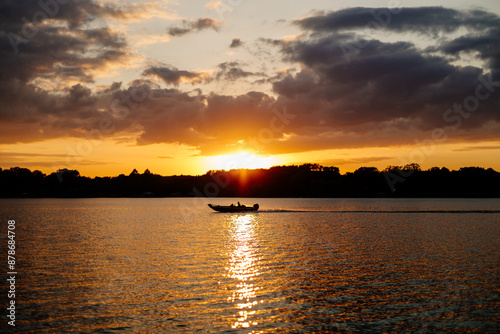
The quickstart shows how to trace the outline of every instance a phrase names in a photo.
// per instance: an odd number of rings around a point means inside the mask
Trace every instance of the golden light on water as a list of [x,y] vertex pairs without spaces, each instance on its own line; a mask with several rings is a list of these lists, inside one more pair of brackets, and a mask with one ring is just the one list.
[[236,153],[225,155],[214,156],[206,158],[206,168],[210,170],[227,170],[245,168],[243,169],[248,169],[269,168],[275,165],[279,165],[281,162],[277,157],[273,156],[261,156],[251,153],[245,151],[241,151]]
[[227,301],[238,303],[236,305],[239,310],[237,320],[232,324],[232,328],[247,328],[258,323],[248,318],[256,312],[252,308],[260,302],[255,299],[257,298],[256,291],[260,288],[254,284],[254,279],[260,274],[258,267],[257,246],[258,242],[255,236],[254,225],[256,221],[256,217],[252,214],[236,215],[231,217],[231,222],[233,226],[233,249],[230,258],[229,266],[227,268],[229,277],[237,280],[237,290],[233,292],[231,297]]
[[[21,332],[110,332],[114,331],[191,333],[199,332],[272,333],[308,332],[358,332],[368,327],[377,333],[411,332],[470,333],[472,323],[483,332],[493,333],[498,326],[497,271],[493,270],[498,261],[498,199],[429,201],[420,199],[404,202],[407,210],[426,207],[436,209],[435,213],[387,213],[387,200],[359,199],[342,201],[297,199],[261,200],[262,207],[274,203],[280,207],[303,208],[319,201],[333,210],[324,212],[221,214],[208,212],[184,220],[179,205],[193,206],[192,199],[135,199],[80,199],[72,201],[44,200],[30,206],[31,228],[20,228],[19,240],[24,246],[18,248],[26,277],[25,292],[20,299],[20,314],[29,315],[15,326]],[[25,220],[26,201],[0,201],[0,213],[14,212]],[[461,214],[445,214],[463,207],[495,211]],[[332,212],[341,208],[359,208],[360,212]]]

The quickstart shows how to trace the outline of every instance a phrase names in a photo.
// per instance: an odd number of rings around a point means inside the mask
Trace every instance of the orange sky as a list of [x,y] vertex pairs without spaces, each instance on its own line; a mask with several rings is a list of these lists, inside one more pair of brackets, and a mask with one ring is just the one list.
[[372,1],[367,9],[362,2],[343,1],[333,4],[329,1],[290,2],[238,1],[201,1],[185,3],[120,1],[116,2],[86,0],[44,7],[35,2],[18,6],[0,5],[1,34],[7,37],[1,45],[0,82],[0,168],[19,166],[50,173],[61,168],[77,169],[85,176],[111,176],[149,169],[158,175],[203,174],[209,169],[254,168],[285,164],[318,163],[327,166],[338,166],[343,173],[365,166],[385,167],[417,162],[425,169],[435,166],[456,169],[467,166],[478,166],[500,170],[500,32],[500,4],[484,1],[475,2],[475,11],[464,1],[423,2],[387,8],[387,1]]

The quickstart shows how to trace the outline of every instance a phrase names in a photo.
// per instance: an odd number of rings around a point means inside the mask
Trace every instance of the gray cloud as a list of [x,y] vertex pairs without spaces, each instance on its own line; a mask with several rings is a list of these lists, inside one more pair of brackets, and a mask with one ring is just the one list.
[[128,48],[123,36],[106,27],[94,28],[82,28],[83,25],[97,19],[107,17],[131,17],[129,13],[121,9],[98,4],[90,0],[72,1],[63,5],[56,2],[41,2],[31,0],[20,3],[16,1],[5,1],[0,4],[0,37],[0,56],[2,60],[0,67],[0,80],[10,86],[16,82],[27,83],[36,78],[43,79],[53,82],[70,80],[85,83],[93,82],[93,72],[106,69],[109,65],[124,61],[128,56]]
[[98,3],[93,0],[85,0],[71,1],[59,3],[59,1],[49,1],[27,0],[21,2],[13,0],[5,0],[0,5],[0,14],[2,18],[2,22],[9,27],[18,27],[15,33],[22,34],[22,29],[25,22],[24,18],[36,25],[45,20],[49,21],[55,19],[65,22],[70,29],[74,29],[92,21],[98,18],[104,18],[108,17],[125,20],[136,16],[137,8],[123,6],[121,7]]
[[477,52],[482,60],[486,61],[488,67],[495,72],[496,76],[498,76],[500,72],[500,19],[496,27],[492,27],[484,33],[479,35],[475,34],[459,37],[443,44],[438,47],[437,50],[441,51],[448,55],[452,55],[457,57],[462,53],[472,53]]
[[113,32],[108,28],[85,30],[77,28],[70,30],[66,27],[48,26],[44,25],[32,39],[18,46],[18,53],[13,52],[12,46],[7,39],[2,39],[0,47],[0,54],[3,60],[0,66],[0,75],[3,80],[18,80],[26,82],[36,77],[48,76],[53,79],[80,79],[84,82],[92,82],[92,77],[90,69],[94,70],[104,69],[109,64],[115,63],[127,59],[128,51],[123,37]]
[[215,79],[218,80],[224,79],[225,80],[234,81],[239,79],[248,77],[253,76],[265,76],[265,73],[257,73],[245,71],[242,69],[239,63],[234,61],[230,62],[228,61],[218,65],[218,70],[214,76]]
[[238,37],[234,38],[233,38],[230,45],[230,48],[235,48],[240,47],[243,43],[240,38],[236,38]]
[[196,83],[200,83],[208,80],[208,75],[204,73],[187,71],[185,70],[180,70],[174,67],[165,65],[163,66],[152,66],[143,71],[143,75],[156,76],[168,84],[177,85],[182,82]]
[[95,118],[102,117],[98,104],[99,98],[85,84],[93,82],[95,75],[111,66],[119,64],[129,58],[129,51],[123,36],[106,27],[92,28],[83,26],[96,19],[110,17],[124,19],[131,18],[135,15],[121,9],[99,4],[89,0],[73,1],[63,5],[56,2],[41,2],[29,0],[21,3],[16,1],[5,1],[0,4],[0,58],[0,100],[9,102],[0,109],[1,142],[29,142],[64,136],[82,136],[81,130],[96,128]]
[[[127,44],[122,36],[107,28],[86,28],[82,24],[100,17],[125,15],[118,9],[95,4],[91,1],[71,2],[59,22],[49,17],[27,43],[20,43],[17,55],[7,37],[0,40],[0,99],[8,102],[0,110],[0,143],[32,142],[68,136],[86,138],[99,129],[104,119],[113,131],[101,132],[101,136],[135,135],[139,145],[158,143],[181,143],[199,148],[203,154],[216,154],[244,146],[256,149],[263,153],[284,153],[335,148],[412,145],[416,138],[428,138],[430,129],[454,126],[443,120],[444,113],[474,94],[483,80],[493,82],[490,92],[483,87],[480,92],[489,96],[480,100],[478,109],[462,120],[460,127],[449,134],[450,140],[499,140],[500,129],[500,87],[497,16],[480,11],[458,11],[437,7],[403,8],[384,29],[400,32],[423,32],[433,46],[424,50],[411,41],[383,41],[368,37],[363,30],[367,21],[376,20],[371,9],[350,9],[313,16],[295,22],[305,33],[294,40],[263,40],[266,48],[277,48],[284,61],[301,67],[296,71],[284,71],[266,79],[272,83],[273,94],[251,91],[234,96],[214,93],[203,93],[201,89],[189,92],[176,88],[161,88],[150,77],[157,77],[167,84],[176,86],[182,82],[202,84],[215,80],[234,81],[266,74],[246,71],[239,62],[225,62],[216,66],[213,75],[164,65],[150,66],[143,71],[142,76],[126,85],[118,82],[102,88],[90,88],[96,72],[128,59]],[[0,27],[0,35],[5,36],[10,32],[22,34],[22,26],[8,14],[10,9],[16,16],[34,14],[11,0],[0,5],[0,16],[5,23]],[[177,36],[193,31],[219,28],[219,23],[209,18],[187,22],[172,33]],[[476,53],[486,66],[460,66],[454,63],[464,53]],[[468,28],[463,36],[446,39],[439,34],[459,30],[460,26]],[[270,122],[285,111],[292,116],[284,126]],[[341,46],[354,45],[361,41],[363,46],[349,49],[349,63]],[[42,82],[58,82],[61,87],[51,90]],[[272,128],[271,136],[259,141],[259,134]],[[251,140],[257,141],[258,147],[252,147]],[[380,15],[382,9],[375,10]]]
[[190,20],[182,20],[182,26],[178,27],[174,26],[169,28],[167,33],[171,36],[180,36],[197,31],[208,29],[212,29],[218,31],[222,24],[218,21],[210,18],[200,18],[194,21]]
[[234,61],[230,62],[228,61],[217,65],[217,70],[213,75],[209,75],[208,72],[197,72],[184,70],[180,70],[170,65],[151,66],[144,70],[142,74],[146,76],[155,76],[159,78],[167,84],[178,85],[182,82],[195,84],[206,83],[215,80],[223,80],[234,81],[252,76],[265,76],[265,73],[256,73],[243,70],[238,62]]
[[[278,46],[285,60],[303,64],[302,70],[295,75],[289,74],[275,81],[273,87],[276,93],[294,102],[294,108],[309,108],[308,117],[301,118],[302,124],[325,129],[351,131],[362,135],[368,126],[387,124],[410,125],[422,131],[451,125],[443,122],[443,114],[455,104],[462,104],[465,98],[474,95],[476,89],[481,83],[480,77],[489,77],[486,72],[491,71],[492,81],[500,81],[497,65],[500,59],[496,33],[500,22],[497,16],[481,11],[464,12],[438,7],[402,8],[398,14],[387,16],[387,25],[381,28],[398,32],[413,31],[440,33],[456,30],[460,27],[468,27],[470,36],[447,41],[436,37],[436,47],[425,50],[410,42],[385,42],[369,38],[362,30],[368,22],[375,21],[377,15],[388,9],[353,8],[320,15],[296,21],[297,25],[314,33],[292,41],[265,41],[269,44]],[[480,110],[460,124],[463,129],[481,128],[489,122],[500,123],[499,105],[500,101],[499,94],[488,94],[488,98],[480,102]],[[490,68],[453,65],[448,55],[456,56],[463,51],[478,51],[481,58],[489,61]],[[350,47],[347,57],[345,50],[346,45]]]
[[471,28],[475,30],[486,30],[498,24],[498,16],[481,10],[463,11],[440,7],[419,7],[397,8],[369,8],[357,7],[355,8],[349,8],[325,14],[308,17],[303,19],[297,20],[294,23],[305,30],[309,30],[317,32],[338,32],[348,30],[359,30],[367,28],[371,29],[375,28],[399,31],[413,31],[421,33],[431,33],[444,32],[448,33],[456,30],[461,27]]

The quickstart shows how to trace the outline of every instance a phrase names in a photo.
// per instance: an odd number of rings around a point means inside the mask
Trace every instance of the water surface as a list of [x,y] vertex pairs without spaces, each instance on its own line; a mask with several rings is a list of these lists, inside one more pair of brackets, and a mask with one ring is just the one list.
[[[142,333],[185,333],[198,331],[208,333],[296,333],[300,332],[387,333],[497,333],[499,320],[500,200],[496,199],[231,199],[210,199],[215,204],[237,203],[260,204],[261,212],[241,214],[215,213],[206,206],[207,199],[20,199],[0,201],[0,216],[5,223],[7,219],[16,219],[18,291],[15,298],[18,304],[16,330],[43,333],[65,332]],[[6,253],[6,225],[2,224],[1,252]]]

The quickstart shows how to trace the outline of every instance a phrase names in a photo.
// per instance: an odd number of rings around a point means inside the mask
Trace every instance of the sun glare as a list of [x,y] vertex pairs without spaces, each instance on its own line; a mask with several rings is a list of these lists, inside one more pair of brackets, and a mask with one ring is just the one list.
[[233,154],[208,157],[206,165],[209,170],[225,170],[238,169],[242,168],[247,169],[268,168],[279,164],[279,160],[273,156],[266,157],[253,154],[245,151],[241,151]]

